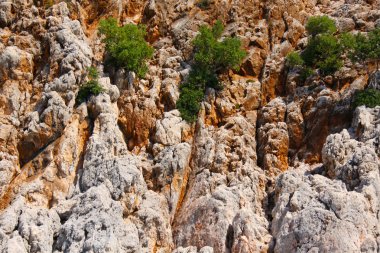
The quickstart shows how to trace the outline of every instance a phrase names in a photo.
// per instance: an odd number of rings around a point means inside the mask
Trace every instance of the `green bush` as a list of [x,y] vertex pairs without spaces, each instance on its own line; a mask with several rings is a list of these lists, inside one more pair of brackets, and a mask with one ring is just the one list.
[[380,28],[376,28],[368,33],[368,38],[371,49],[369,56],[370,59],[374,59],[378,64],[378,61],[380,57]]
[[301,66],[305,63],[304,62],[299,53],[295,52],[291,52],[287,55],[286,60],[286,64],[291,68],[293,68],[297,66]]
[[176,105],[181,113],[182,118],[189,122],[194,122],[196,119],[200,108],[200,104],[203,99],[205,90],[208,87],[219,89],[223,89],[218,79],[218,74],[222,73],[230,69],[238,70],[243,59],[246,55],[245,51],[241,49],[241,41],[236,38],[224,38],[222,41],[221,38],[224,28],[223,24],[218,20],[212,28],[205,26],[200,26],[200,32],[193,41],[194,49],[194,62],[188,78],[181,86],[181,93]]
[[341,39],[345,50],[350,58],[353,62],[359,62],[364,63],[367,61],[375,61],[378,69],[378,63],[380,59],[380,28],[377,28],[369,32],[368,32],[366,36],[360,33],[355,35],[349,34],[343,34]]
[[317,36],[310,39],[308,44],[304,51],[302,52],[301,56],[306,66],[313,68],[319,68],[322,75],[328,75],[332,74],[341,68],[344,62],[341,60],[342,50],[342,46],[337,38],[330,34],[322,34]]
[[333,20],[326,16],[310,17],[309,19],[306,28],[308,32],[311,36],[308,41],[306,48],[302,51],[300,55],[294,52],[289,53],[287,57],[287,65],[292,68],[297,66],[302,68],[300,75],[300,80],[305,81],[308,77],[314,73],[313,69],[319,69],[319,74],[324,76],[333,74],[343,66],[342,56],[344,51],[347,47],[351,47],[352,41],[349,36],[345,35],[338,37],[333,35],[337,30]]
[[84,84],[80,86],[76,99],[77,103],[81,103],[87,101],[92,95],[96,96],[103,92],[103,88],[100,85],[98,81],[99,76],[98,72],[95,67],[89,67],[88,70],[88,76],[90,80]]
[[204,91],[198,88],[199,87],[189,86],[183,86],[185,87],[181,87],[181,93],[176,105],[178,110],[180,111],[181,115],[182,118],[189,122],[194,122],[197,118],[198,113],[200,109],[200,104],[203,99],[204,95]]
[[92,66],[88,68],[88,77],[92,80],[97,80],[99,78],[99,74],[97,69],[94,67]]
[[309,18],[307,23],[306,26],[307,33],[314,37],[319,34],[334,34],[337,30],[336,26],[334,21],[327,16],[315,16]]
[[146,63],[153,55],[154,50],[145,40],[146,31],[144,26],[131,24],[119,27],[115,18],[108,18],[100,21],[99,32],[105,36],[103,41],[106,45],[106,49],[109,53],[116,65],[129,71],[133,71],[140,77],[144,77],[148,69]]
[[198,66],[200,68],[205,68],[213,72],[220,72],[225,70],[230,69],[238,70],[240,66],[242,59],[246,56],[246,52],[241,49],[241,41],[237,38],[225,38],[224,40],[220,41],[221,36],[223,32],[224,28],[223,24],[218,20],[212,28],[205,26],[200,26],[200,33],[196,37],[193,42],[195,52],[194,57],[195,62],[194,66]]
[[377,106],[380,106],[380,91],[375,89],[368,89],[360,91],[359,91],[355,94],[353,102],[353,108],[355,108],[359,106],[364,105],[367,107],[373,108]]

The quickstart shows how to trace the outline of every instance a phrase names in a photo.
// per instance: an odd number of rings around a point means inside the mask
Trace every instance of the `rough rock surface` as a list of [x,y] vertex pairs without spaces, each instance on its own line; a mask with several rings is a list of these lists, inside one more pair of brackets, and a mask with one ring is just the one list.
[[[359,124],[364,124],[368,127],[359,134],[362,135],[369,135],[378,128],[379,108],[369,109],[358,107],[355,113],[353,128],[348,131],[344,129],[341,133],[328,136],[322,152],[323,162],[323,167],[312,168],[302,165],[279,176],[276,182],[276,205],[272,212],[273,216],[272,227],[273,235],[276,239],[275,252],[298,252],[320,251],[333,252],[337,251],[352,252],[377,252],[379,248],[379,219],[378,214],[380,205],[379,198],[379,171],[380,167],[379,154],[373,147],[370,138],[368,143],[356,140],[352,138],[358,130]],[[365,120],[362,119],[367,115],[376,115]],[[322,174],[318,174],[317,170],[324,170]]]
[[[0,253],[65,252],[251,253],[256,252],[380,252],[380,246],[380,174],[380,107],[372,108],[360,107],[352,112],[351,103],[354,92],[368,87],[379,88],[379,71],[369,76],[362,65],[346,61],[341,70],[326,78],[311,77],[303,83],[297,81],[299,72],[285,68],[284,58],[290,51],[304,48],[307,41],[305,25],[311,15],[328,15],[335,20],[339,32],[366,32],[380,25],[379,1],[370,0],[345,1],[283,0],[224,1],[220,0],[185,1],[163,0],[38,1],[24,0],[0,0]],[[180,94],[179,86],[189,75],[193,47],[191,42],[202,24],[212,25],[219,18],[225,25],[224,36],[237,36],[248,54],[239,71],[230,71],[221,75],[222,90],[207,88],[197,122],[190,124],[183,120],[175,106]],[[146,25],[147,39],[156,50],[145,78],[137,78],[135,73],[105,63],[107,55],[97,29],[100,18],[116,17],[122,23],[142,23]],[[103,92],[80,104],[75,100],[80,86],[87,81],[86,71],[90,65],[98,68]]]

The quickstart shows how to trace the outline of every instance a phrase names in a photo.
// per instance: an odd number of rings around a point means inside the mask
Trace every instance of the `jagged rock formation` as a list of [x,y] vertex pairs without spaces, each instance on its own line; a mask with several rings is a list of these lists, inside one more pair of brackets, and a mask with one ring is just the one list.
[[[59,2],[20,0],[0,0],[0,252],[162,252],[191,253],[232,252],[376,252],[380,250],[379,210],[380,182],[380,108],[359,107],[353,113],[350,104],[354,91],[368,86],[378,88],[378,73],[369,78],[363,66],[347,63],[336,75],[323,79],[309,79],[301,86],[296,80],[296,73],[284,68],[284,58],[290,50],[303,48],[307,40],[304,26],[309,16],[326,14],[334,18],[340,31],[367,31],[380,25],[380,10],[378,1],[312,1],[308,0],[234,1],[207,0],[202,5],[197,1],[148,0],[128,1],[65,1]],[[224,89],[220,91],[208,88],[198,121],[189,125],[174,107],[179,97],[179,85],[189,74],[193,39],[200,25],[213,23],[217,18],[226,24],[225,34],[239,37],[248,53],[240,71],[221,76]],[[137,79],[134,73],[103,64],[106,56],[96,28],[100,19],[111,15],[124,22],[141,22],[147,25],[148,39],[155,49],[154,58],[150,61],[148,75],[143,79]],[[95,64],[101,73],[100,83],[104,90],[100,95],[91,97],[87,103],[77,104],[75,99],[80,85],[86,81],[85,70]]]

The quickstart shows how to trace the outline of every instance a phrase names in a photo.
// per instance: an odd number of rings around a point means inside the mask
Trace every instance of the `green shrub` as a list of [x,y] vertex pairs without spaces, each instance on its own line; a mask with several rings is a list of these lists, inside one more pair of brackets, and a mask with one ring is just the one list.
[[193,42],[195,52],[194,57],[195,65],[193,66],[198,66],[200,68],[205,68],[213,72],[217,72],[224,71],[230,69],[238,70],[242,60],[246,55],[245,51],[241,49],[241,41],[237,38],[225,38],[224,40],[220,41],[221,36],[223,32],[224,28],[223,24],[218,20],[212,28],[205,26],[200,26],[200,33],[196,37]]
[[289,53],[286,59],[288,67],[293,67],[297,66],[302,68],[300,75],[300,80],[304,81],[314,73],[313,69],[319,69],[319,74],[324,76],[333,74],[343,66],[342,56],[345,49],[352,46],[352,40],[350,36],[344,35],[339,37],[332,35],[337,31],[334,21],[327,16],[320,16],[316,17],[310,17],[307,23],[306,28],[311,38],[309,38],[307,46],[300,54],[293,52]]
[[314,37],[319,34],[334,34],[337,30],[336,26],[334,21],[327,16],[315,16],[309,18],[307,23],[306,26],[307,33]]
[[377,69],[379,69],[380,50],[380,28],[375,28],[377,29],[372,30],[369,32],[368,33],[368,39],[370,47],[370,51],[368,57],[368,59],[376,61]]
[[208,86],[215,89],[223,89],[218,79],[218,74],[226,71],[230,69],[238,70],[243,59],[246,55],[245,51],[241,49],[241,43],[239,39],[235,38],[226,38],[221,41],[221,38],[224,28],[223,24],[218,20],[212,28],[205,26],[200,26],[200,32],[193,41],[194,49],[194,62],[188,78],[181,86],[181,93],[176,105],[181,113],[182,118],[189,122],[194,122],[196,119],[200,108],[200,104],[203,99],[205,90]]
[[367,61],[375,61],[378,69],[378,64],[380,57],[380,28],[377,28],[369,32],[368,32],[366,36],[360,33],[354,35],[350,34],[346,34],[342,35],[342,40],[344,48],[348,55],[350,59],[354,62],[359,62],[364,63]]
[[113,18],[111,18],[100,21],[99,32],[105,36],[103,41],[106,45],[106,49],[117,66],[121,67],[129,71],[133,71],[140,77],[144,77],[148,69],[146,63],[153,55],[154,50],[145,40],[146,31],[144,26],[131,24],[120,27],[117,24],[117,20]]
[[200,104],[203,99],[204,95],[204,91],[203,90],[193,86],[185,86],[181,88],[180,98],[179,96],[179,98],[176,105],[181,114],[181,117],[185,120],[189,122],[194,122],[197,118],[198,113],[200,109]]
[[304,62],[299,53],[295,52],[291,52],[287,55],[286,60],[286,64],[291,68],[293,68],[297,66],[301,66],[305,63]]
[[332,74],[338,70],[342,67],[343,63],[341,59],[342,51],[342,46],[337,38],[330,34],[322,34],[317,36],[310,39],[308,44],[304,51],[302,52],[301,56],[306,66],[313,68],[319,68],[322,75],[328,75]]
[[88,77],[92,80],[97,80],[99,78],[99,74],[97,69],[94,67],[92,66],[88,68]]
[[359,91],[355,94],[353,102],[353,108],[355,108],[359,106],[364,105],[368,107],[373,108],[377,106],[380,106],[380,91],[375,89],[368,89],[360,91]]
[[90,80],[84,84],[80,86],[76,99],[77,103],[81,103],[87,101],[92,95],[96,96],[103,92],[103,88],[100,85],[98,81],[99,75],[97,69],[94,67],[89,67],[88,70],[88,76]]

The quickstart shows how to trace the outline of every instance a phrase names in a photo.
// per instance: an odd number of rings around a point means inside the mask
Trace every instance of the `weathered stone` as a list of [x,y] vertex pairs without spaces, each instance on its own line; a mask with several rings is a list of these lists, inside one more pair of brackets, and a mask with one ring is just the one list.
[[123,209],[119,202],[112,200],[109,191],[103,184],[97,187],[93,187],[84,193],[76,196],[72,200],[68,200],[68,203],[64,202],[57,206],[57,211],[61,218],[67,220],[60,229],[56,244],[57,251],[81,252],[84,250],[103,252],[109,251],[114,252],[135,252],[139,250],[139,240],[138,231],[135,225],[131,223],[125,223],[123,219]]

